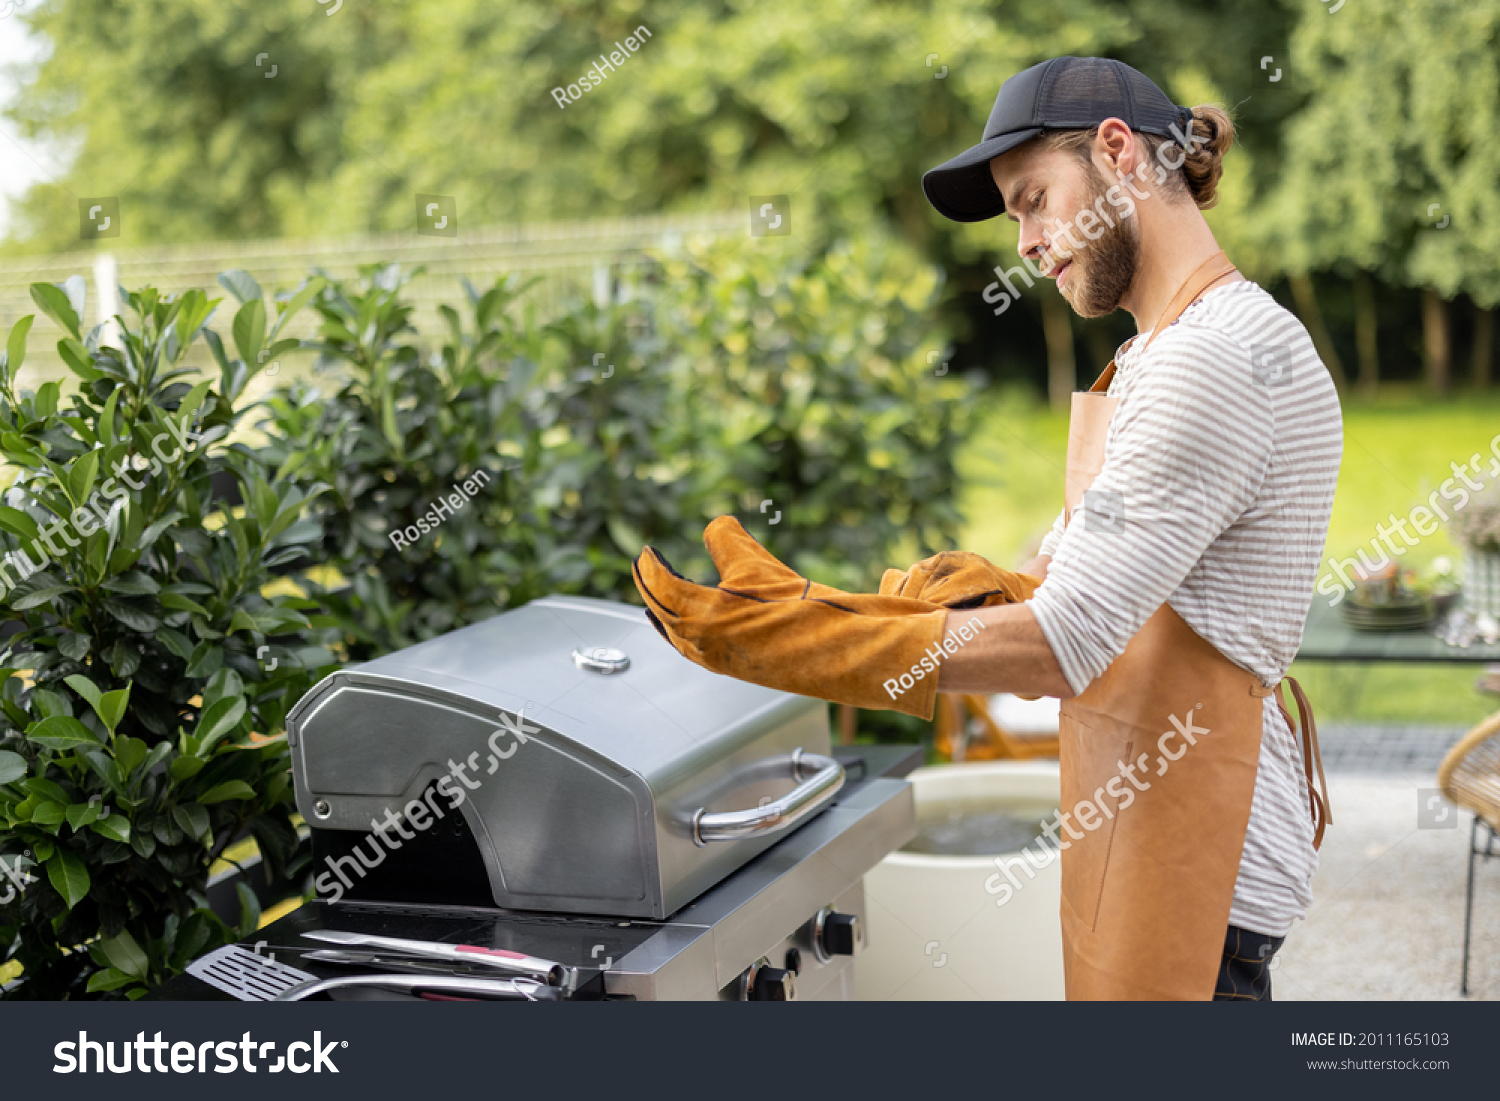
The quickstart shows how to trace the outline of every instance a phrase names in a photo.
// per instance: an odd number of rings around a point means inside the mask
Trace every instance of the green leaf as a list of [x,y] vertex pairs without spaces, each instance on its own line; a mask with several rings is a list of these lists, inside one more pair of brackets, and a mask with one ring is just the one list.
[[67,716],[57,715],[39,721],[27,729],[27,737],[32,741],[50,748],[62,751],[96,747],[100,744],[99,739],[78,720]]
[[211,300],[201,291],[194,289],[185,293],[182,300],[182,305],[175,322],[178,343],[181,348],[186,349],[220,300]]
[[219,274],[217,281],[242,304],[252,300],[259,301],[263,296],[262,288],[249,272],[242,269],[232,269]]
[[136,738],[125,736],[116,739],[113,749],[114,756],[120,767],[122,776],[128,777],[146,758],[149,750],[145,742]]
[[45,827],[51,827],[60,825],[66,820],[65,807],[49,800],[38,804],[34,810],[31,819],[33,825]]
[[204,641],[197,646],[189,659],[184,675],[190,678],[204,678],[212,676],[223,664],[223,648],[214,642]]
[[27,780],[24,786],[28,792],[50,800],[61,805],[66,806],[72,802],[71,796],[56,782],[40,777],[36,777]]
[[154,595],[160,591],[160,585],[148,575],[138,570],[133,570],[111,578],[101,586],[107,590],[128,595]]
[[106,957],[114,968],[138,980],[145,980],[149,964],[146,954],[128,931],[122,931],[118,936],[99,942]]
[[58,596],[76,591],[71,587],[58,585],[48,585],[30,591],[14,599],[11,606],[16,610],[26,610],[49,602]]
[[92,359],[85,345],[76,339],[69,337],[57,342],[57,350],[66,365],[86,382],[91,382],[104,377],[104,373],[93,367]]
[[160,620],[155,616],[115,599],[104,599],[103,604],[104,609],[117,620],[133,630],[149,634],[155,632],[161,625]]
[[175,748],[172,742],[164,739],[153,746],[141,767],[149,771],[172,755]]
[[0,527],[25,540],[34,540],[38,538],[39,532],[37,524],[25,513],[18,509],[7,506],[0,506]]
[[209,805],[225,801],[250,799],[255,797],[255,791],[243,781],[234,780],[217,785],[206,794],[200,797],[198,801],[202,804]]
[[278,334],[285,326],[326,284],[326,280],[319,275],[309,279],[306,285],[297,292],[292,299],[279,307],[275,329]]
[[[118,842],[127,843],[131,840],[130,822],[123,816],[116,813],[106,818],[102,819],[91,824],[89,828],[99,835]],[[141,854],[149,858],[150,852]],[[150,847],[154,849],[154,840]]]
[[185,514],[175,509],[149,525],[140,535],[133,549],[142,550],[146,549],[158,539],[168,527],[185,518]]
[[192,653],[193,648],[191,642],[184,634],[171,628],[163,627],[157,631],[155,637],[169,652],[186,661]]
[[135,982],[137,980],[112,967],[99,970],[90,976],[87,985],[87,992],[103,992],[112,991]]
[[105,693],[96,707],[96,711],[107,728],[113,734],[124,715],[128,705],[130,686]]
[[606,525],[609,535],[621,551],[628,555],[633,557],[640,554],[647,541],[629,524],[622,518],[612,516],[608,518]]
[[61,631],[58,636],[58,650],[65,656],[76,661],[82,661],[91,651],[91,639],[86,635],[71,631]]
[[194,612],[209,618],[210,614],[206,608],[180,593],[172,592],[162,592],[159,597],[160,603],[165,607],[172,610]]
[[50,718],[56,715],[72,716],[73,712],[70,700],[64,695],[45,688],[38,687],[33,692],[33,708],[43,718]]
[[246,712],[246,702],[242,695],[220,699],[208,707],[201,716],[193,735],[197,746],[195,756],[206,758],[214,745],[237,726]]
[[170,763],[169,770],[171,777],[178,783],[184,783],[203,769],[208,763],[205,759],[197,757],[179,756]]
[[65,678],[65,683],[90,704],[97,713],[101,696],[101,692],[91,679],[81,674],[72,674]]
[[177,805],[173,810],[173,818],[188,836],[201,840],[208,834],[210,827],[209,813],[197,802]]
[[176,414],[177,423],[185,429],[202,404],[212,385],[212,380],[203,380],[196,384],[182,400],[179,405]]
[[76,339],[81,339],[78,316],[71,303],[68,296],[62,288],[48,283],[33,283],[30,287],[30,295],[37,306],[70,335]]
[[26,315],[19,319],[12,328],[6,343],[6,356],[8,368],[13,378],[24,360],[28,333],[34,320],[34,315]]
[[27,766],[24,758],[17,754],[9,751],[0,750],[0,784],[10,783],[25,776],[27,772]]
[[237,927],[237,931],[241,937],[248,937],[258,928],[261,915],[261,908],[258,898],[247,883],[237,882],[236,889],[240,904],[240,921]]
[[142,655],[140,649],[123,639],[117,639],[107,655],[108,664],[117,677],[124,679],[131,677],[141,665]]
[[55,853],[45,864],[49,880],[54,888],[64,899],[69,909],[78,905],[88,894],[91,884],[89,873],[83,859],[66,848]]
[[387,389],[382,392],[380,399],[381,413],[381,429],[387,441],[399,458],[403,452],[403,440],[399,430],[395,414],[395,398],[391,390]]
[[101,748],[96,747],[80,751],[81,755],[86,764],[103,780],[116,795],[123,796],[125,791],[119,772],[118,764]]
[[70,827],[76,832],[98,820],[101,812],[101,805],[97,803],[88,803],[84,804],[74,804],[66,808],[66,819]]
[[60,285],[66,296],[76,316],[81,318],[84,314],[87,300],[87,280],[80,274],[75,273],[67,277]]
[[241,359],[253,370],[262,366],[257,357],[261,349],[265,332],[266,316],[263,301],[257,297],[244,303],[237,312],[232,325],[232,335]]
[[99,416],[99,438],[108,445],[114,444],[117,439],[114,420],[122,388],[116,387],[110,394]]
[[89,451],[75,459],[69,470],[65,488],[68,495],[75,507],[84,504],[93,488],[98,469],[99,455],[98,451]]
[[56,412],[61,390],[60,381],[50,381],[37,388],[35,399],[35,407],[38,413],[45,417],[49,417]]

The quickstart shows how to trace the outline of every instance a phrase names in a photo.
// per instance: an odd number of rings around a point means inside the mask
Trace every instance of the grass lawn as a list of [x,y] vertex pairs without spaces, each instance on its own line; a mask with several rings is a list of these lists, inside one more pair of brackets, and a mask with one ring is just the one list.
[[[1372,403],[1349,399],[1344,402],[1345,446],[1325,555],[1348,557],[1375,537],[1376,525],[1407,514],[1452,474],[1450,462],[1465,462],[1476,452],[1490,460],[1490,441],[1500,430],[1500,391],[1437,402],[1392,384]],[[981,429],[960,457],[966,527],[961,546],[1011,568],[1030,558],[1061,509],[1068,417],[1011,391],[988,395]],[[1374,721],[1472,724],[1495,709],[1494,701],[1473,691],[1479,666],[1368,666],[1297,663],[1290,672],[1305,685],[1321,717]],[[1424,570],[1436,556],[1458,554],[1444,527],[1403,556],[1403,565]]]

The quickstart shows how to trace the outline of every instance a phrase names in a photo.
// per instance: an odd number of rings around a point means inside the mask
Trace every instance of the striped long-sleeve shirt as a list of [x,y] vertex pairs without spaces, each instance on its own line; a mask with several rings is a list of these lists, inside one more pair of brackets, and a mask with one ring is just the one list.
[[[1080,693],[1118,656],[1152,613],[1165,601],[1201,636],[1268,686],[1281,678],[1297,652],[1328,527],[1343,442],[1338,395],[1302,324],[1255,283],[1238,281],[1208,292],[1147,347],[1144,333],[1119,357],[1109,393],[1120,398],[1108,432],[1104,464],[1092,487],[1097,511],[1118,500],[1118,514],[1110,523],[1087,524],[1088,503],[1079,507],[1065,530],[1061,514],[1040,548],[1052,561],[1030,605],[1073,690]],[[1266,697],[1258,774],[1230,917],[1231,923],[1261,934],[1283,937],[1311,902],[1310,880],[1317,866],[1300,750],[1273,697]]]

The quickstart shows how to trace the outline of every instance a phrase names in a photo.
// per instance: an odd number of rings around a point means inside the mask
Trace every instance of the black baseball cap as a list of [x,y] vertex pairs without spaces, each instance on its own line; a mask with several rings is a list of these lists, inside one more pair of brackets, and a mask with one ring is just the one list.
[[1119,118],[1134,131],[1174,138],[1171,127],[1177,126],[1181,141],[1190,135],[1192,109],[1176,105],[1151,79],[1125,63],[1112,59],[1065,56],[1042,62],[1008,78],[999,90],[980,143],[923,175],[923,189],[930,202],[944,217],[961,222],[978,222],[1004,213],[1004,201],[990,174],[989,161],[1048,130],[1090,129],[1110,117]]

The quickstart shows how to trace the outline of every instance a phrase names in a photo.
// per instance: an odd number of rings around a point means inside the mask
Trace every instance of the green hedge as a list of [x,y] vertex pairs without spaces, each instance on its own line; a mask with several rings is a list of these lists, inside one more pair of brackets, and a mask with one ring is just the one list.
[[270,400],[269,455],[284,477],[306,477],[332,487],[311,506],[326,533],[317,558],[339,581],[314,584],[328,612],[329,642],[351,658],[365,658],[425,639],[552,591],[637,601],[628,565],[643,543],[655,544],[688,575],[712,578],[700,532],[716,514],[733,513],[791,565],[829,584],[872,588],[903,546],[938,549],[957,540],[955,453],[972,423],[967,384],[930,367],[944,343],[930,329],[940,284],[937,272],[891,242],[871,240],[810,257],[787,245],[760,250],[735,242],[664,259],[606,308],[580,302],[546,326],[513,308],[521,288],[509,279],[469,296],[462,312],[444,307],[447,332],[425,335],[412,329],[405,275],[391,266],[369,270],[355,287],[331,283],[315,302],[323,320],[317,347],[331,385],[286,387]]
[[[686,574],[712,579],[700,531],[718,513],[735,512],[777,554],[819,581],[869,589],[903,548],[936,549],[956,542],[955,454],[972,421],[966,383],[933,371],[944,344],[930,329],[940,279],[905,249],[874,239],[811,256],[780,240],[688,251],[650,266],[607,308],[579,302],[545,325],[517,305],[523,287],[508,278],[442,311],[444,332],[415,332],[404,273],[384,266],[346,284],[317,275],[272,303],[244,271],[219,277],[237,303],[225,337],[211,326],[219,302],[195,291],[169,299],[148,288],[128,296],[133,320],[83,333],[83,281],[33,287],[35,301],[67,334],[58,347],[80,384],[14,391],[31,318],[15,325],[0,363],[0,454],[16,474],[0,509],[4,636],[0,664],[0,976],[24,968],[11,998],[139,997],[212,948],[254,929],[263,900],[244,887],[237,928],[207,909],[208,868],[237,839],[254,837],[276,890],[300,890],[307,856],[294,831],[288,755],[281,734],[288,708],[337,662],[370,658],[556,591],[637,601],[628,566],[644,541],[658,545]],[[244,389],[261,365],[295,347],[284,327],[304,307],[319,313],[320,385],[285,385],[264,401],[264,445],[228,442],[252,412]],[[199,382],[187,359],[202,338],[219,374]]]

